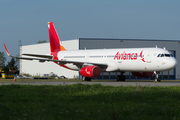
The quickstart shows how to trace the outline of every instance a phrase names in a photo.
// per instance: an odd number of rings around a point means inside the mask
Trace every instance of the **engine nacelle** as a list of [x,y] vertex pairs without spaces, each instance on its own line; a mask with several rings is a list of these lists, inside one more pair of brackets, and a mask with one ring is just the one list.
[[101,73],[101,69],[97,66],[85,66],[87,67],[83,67],[80,71],[80,74],[85,77],[98,77]]
[[151,77],[153,74],[153,72],[132,72],[132,75],[139,77]]

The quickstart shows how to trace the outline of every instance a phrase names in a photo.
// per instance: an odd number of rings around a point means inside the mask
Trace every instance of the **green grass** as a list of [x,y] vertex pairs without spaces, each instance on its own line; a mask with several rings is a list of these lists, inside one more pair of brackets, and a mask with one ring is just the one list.
[[76,120],[139,120],[172,120],[176,120],[180,119],[180,86],[170,87],[143,87],[139,86],[119,87],[103,86],[98,84],[90,85],[76,84],[78,85],[60,86],[49,86],[47,85],[43,86],[21,85],[4,85],[0,86],[0,119],[25,120]]

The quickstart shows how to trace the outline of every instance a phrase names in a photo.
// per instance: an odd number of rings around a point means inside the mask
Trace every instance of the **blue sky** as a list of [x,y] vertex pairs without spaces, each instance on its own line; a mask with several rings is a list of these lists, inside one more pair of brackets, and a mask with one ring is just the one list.
[[61,40],[68,40],[78,38],[118,38],[131,39],[158,39],[175,40],[180,39],[180,1],[178,0],[111,0],[50,0],[0,0],[0,51],[5,51],[2,43],[6,43],[11,54],[16,55],[18,54],[18,41],[21,40],[23,45],[27,45],[36,44],[40,40],[48,40],[48,35],[47,22],[51,21],[54,22],[56,29]]

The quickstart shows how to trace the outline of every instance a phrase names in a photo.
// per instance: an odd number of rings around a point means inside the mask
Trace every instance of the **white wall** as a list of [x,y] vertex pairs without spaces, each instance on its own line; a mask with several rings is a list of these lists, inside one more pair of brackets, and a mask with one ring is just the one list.
[[[59,76],[64,76],[68,78],[74,78],[74,76],[79,76],[79,72],[78,71],[74,71],[61,67],[58,65],[52,62],[46,62],[42,63],[36,60],[31,61],[27,60],[21,60],[21,67],[20,74],[23,73],[27,73],[31,75],[37,75],[50,74],[52,71],[55,75],[56,74]],[[32,45],[22,46],[22,52],[20,53],[24,54],[26,53],[33,54],[49,54],[50,52],[50,47],[49,43],[40,43],[42,44],[38,44]],[[62,41],[62,45],[68,50],[78,50],[79,48],[79,39],[75,39],[75,40]],[[23,57],[25,57],[24,55]]]

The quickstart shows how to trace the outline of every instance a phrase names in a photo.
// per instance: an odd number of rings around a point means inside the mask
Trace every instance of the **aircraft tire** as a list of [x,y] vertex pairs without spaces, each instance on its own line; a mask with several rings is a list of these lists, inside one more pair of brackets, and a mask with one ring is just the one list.
[[122,74],[122,79],[120,80],[125,81],[126,77],[123,75]]
[[159,78],[158,77],[157,82],[161,82],[161,79]]
[[86,77],[82,77],[82,81],[86,81]]
[[118,81],[120,81],[121,80],[121,76],[119,74],[116,79]]
[[91,78],[89,77],[82,77],[82,81],[91,81]]
[[118,81],[125,81],[125,79],[126,79],[124,75],[118,75],[116,79]]
[[86,78],[87,81],[91,81],[91,78],[87,77]]

